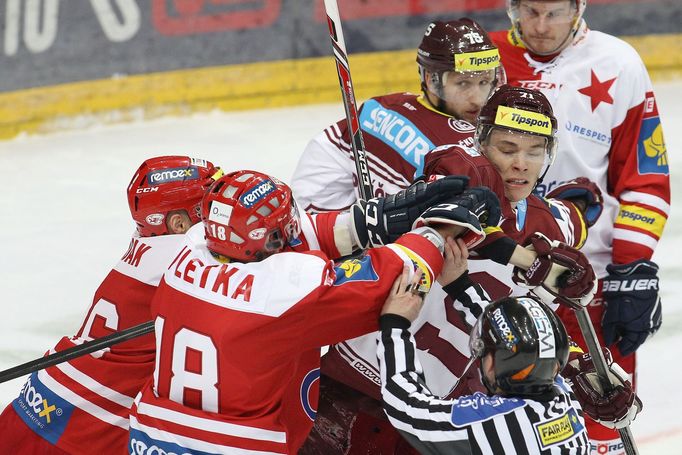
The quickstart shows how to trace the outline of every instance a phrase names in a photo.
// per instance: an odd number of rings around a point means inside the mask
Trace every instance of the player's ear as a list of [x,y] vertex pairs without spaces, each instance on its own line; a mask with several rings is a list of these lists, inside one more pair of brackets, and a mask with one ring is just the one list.
[[167,220],[167,224],[169,233],[174,234],[183,234],[187,232],[191,227],[192,223],[189,217],[185,211],[176,211],[170,213]]

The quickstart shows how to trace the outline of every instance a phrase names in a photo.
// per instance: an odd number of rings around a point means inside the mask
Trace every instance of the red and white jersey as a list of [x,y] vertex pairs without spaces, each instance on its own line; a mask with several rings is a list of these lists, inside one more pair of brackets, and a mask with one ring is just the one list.
[[561,183],[583,175],[598,184],[604,196],[604,211],[597,223],[592,227],[584,251],[590,259],[598,277],[605,277],[605,266],[611,262],[625,263],[642,258],[650,258],[662,233],[670,208],[669,168],[663,134],[651,82],[646,69],[638,54],[630,45],[615,37],[589,29],[583,21],[574,41],[551,61],[541,62],[533,59],[511,31],[494,32],[489,34],[499,49],[509,83],[542,91],[552,104],[559,128],[557,158],[537,191],[542,196]]
[[133,405],[130,418],[130,453],[151,453],[155,450],[177,453],[291,453],[310,427],[299,428],[287,418],[286,403],[290,401],[291,382],[297,374],[300,360],[313,349],[376,330],[379,312],[394,281],[405,265],[418,264],[425,272],[425,280],[430,283],[440,272],[442,257],[437,248],[423,236],[407,233],[394,244],[370,251],[362,258],[345,261],[336,266],[321,251],[305,253],[283,252],[253,263],[220,263],[206,248],[202,226],[194,226],[185,237],[185,242],[166,272],[152,303],[157,346],[155,372]]
[[[410,330],[415,338],[428,387],[437,396],[445,397],[450,393],[463,373],[469,359],[469,328],[476,322],[469,311],[466,325],[457,306],[471,307],[513,294],[524,295],[529,290],[515,285],[511,280],[513,266],[505,266],[489,260],[478,258],[473,254],[469,259],[469,276],[484,292],[472,287],[467,290],[467,295],[458,302],[453,301],[439,283],[435,283],[426,297],[424,305],[418,317],[411,325]],[[522,245],[534,232],[541,232],[551,239],[561,241],[578,248],[585,240],[586,232],[581,216],[572,204],[553,200],[547,200],[531,195],[512,210],[509,203],[503,203],[503,219],[500,226],[506,235]],[[322,372],[380,400],[380,383],[379,366],[376,354],[376,334],[371,334],[334,345],[322,361]],[[504,202],[504,187],[500,176],[488,160],[473,150],[454,146],[443,146],[429,153],[426,158],[426,175],[445,175],[456,174],[470,176],[470,186],[488,185]]]
[[[75,454],[106,453],[122,453],[127,445],[129,409],[136,395],[151,375],[154,367],[154,335],[148,334],[40,371],[31,375],[18,397],[12,404],[16,412],[28,426],[40,436],[67,452]],[[77,337],[63,337],[50,353],[67,349],[86,341],[104,336],[151,320],[150,304],[157,286],[183,239],[182,234],[142,238],[136,235],[131,240],[129,248],[98,288]]]
[[[465,146],[473,146],[474,125],[436,111],[422,96],[408,93],[396,93],[369,99],[360,107],[359,116],[375,196],[383,196],[395,193],[407,187],[416,176],[420,176],[423,172],[425,154],[437,146],[444,144],[459,144]],[[293,174],[291,187],[297,200],[306,210],[323,211],[346,209],[358,199],[356,188],[358,183],[346,119],[328,127],[314,138],[306,147]]]

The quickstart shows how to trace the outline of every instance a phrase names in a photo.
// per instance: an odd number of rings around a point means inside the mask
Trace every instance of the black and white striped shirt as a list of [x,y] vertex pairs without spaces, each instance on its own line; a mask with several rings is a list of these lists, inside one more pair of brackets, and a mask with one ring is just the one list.
[[415,448],[425,454],[589,454],[589,444],[582,409],[569,387],[559,375],[555,382],[554,392],[544,397],[535,399],[488,396],[479,392],[452,400],[442,400],[434,396],[425,385],[422,368],[416,355],[415,340],[407,329],[410,324],[408,320],[396,315],[387,314],[381,317],[381,327],[378,352],[380,363],[384,409],[391,422]]

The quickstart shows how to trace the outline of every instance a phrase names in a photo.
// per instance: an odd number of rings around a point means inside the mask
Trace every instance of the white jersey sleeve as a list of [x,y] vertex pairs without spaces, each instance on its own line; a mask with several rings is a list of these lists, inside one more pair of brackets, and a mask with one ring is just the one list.
[[296,199],[303,209],[309,211],[319,211],[342,210],[351,206],[357,199],[353,178],[353,161],[349,159],[350,147],[344,144],[337,124],[333,124],[321,132],[308,143],[302,155],[291,179],[291,187]]

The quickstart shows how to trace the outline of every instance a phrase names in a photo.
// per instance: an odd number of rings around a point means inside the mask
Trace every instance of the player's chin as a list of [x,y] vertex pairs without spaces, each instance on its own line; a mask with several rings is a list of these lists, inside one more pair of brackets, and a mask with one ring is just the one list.
[[532,191],[532,187],[529,183],[525,184],[511,184],[505,183],[505,192],[507,199],[511,202],[518,202],[526,198],[530,195]]

